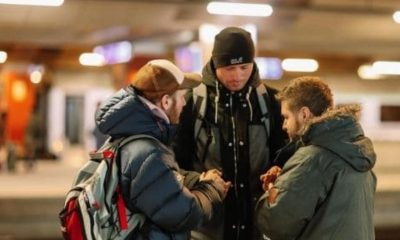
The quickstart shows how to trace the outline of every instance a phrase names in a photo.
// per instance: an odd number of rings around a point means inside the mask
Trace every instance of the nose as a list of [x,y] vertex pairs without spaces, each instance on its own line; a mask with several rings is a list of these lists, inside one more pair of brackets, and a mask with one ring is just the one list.
[[287,130],[286,123],[286,121],[284,121],[282,125],[282,128],[285,132]]
[[235,69],[233,72],[232,76],[235,81],[240,80],[241,77],[241,73],[240,69]]

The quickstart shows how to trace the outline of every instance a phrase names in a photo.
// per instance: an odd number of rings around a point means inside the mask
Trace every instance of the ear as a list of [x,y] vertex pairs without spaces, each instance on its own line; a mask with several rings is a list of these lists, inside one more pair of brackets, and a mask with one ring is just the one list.
[[313,118],[313,115],[309,108],[305,106],[304,106],[300,109],[299,113],[299,117],[304,121],[305,121],[311,118],[312,116]]
[[171,101],[170,96],[166,94],[162,96],[159,103],[161,105],[158,107],[162,107],[160,108],[165,111],[165,110],[169,109]]

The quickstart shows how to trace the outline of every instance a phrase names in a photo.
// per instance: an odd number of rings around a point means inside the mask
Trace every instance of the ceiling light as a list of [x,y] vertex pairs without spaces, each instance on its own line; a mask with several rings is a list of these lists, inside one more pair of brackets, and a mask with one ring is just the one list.
[[4,63],[7,59],[7,52],[3,51],[0,51],[0,63]]
[[88,66],[103,66],[107,63],[106,62],[104,58],[101,54],[95,53],[82,53],[79,58],[79,61],[81,65]]
[[28,73],[30,77],[30,81],[34,84],[39,84],[42,80],[45,71],[45,67],[43,65],[37,64],[32,64],[28,66]]
[[60,6],[63,4],[64,0],[0,0],[0,4],[9,4],[22,5],[26,5],[43,6],[53,6],[55,7]]
[[[208,45],[212,45],[214,43],[215,37],[218,33],[224,29],[225,27],[220,25],[206,24],[201,24],[199,27],[199,38],[200,42],[205,44]],[[244,29],[248,32],[249,32],[253,41],[256,46],[257,42],[257,26],[254,24],[247,24],[243,25],[237,26]]]
[[317,61],[313,59],[304,59],[298,58],[300,59],[291,58],[287,58],[289,59],[284,59],[282,62],[282,67],[285,71],[294,72],[314,72],[318,70],[319,66]]
[[393,15],[393,18],[396,23],[400,24],[400,11],[396,11]]
[[384,75],[400,75],[400,62],[392,61],[377,61],[372,64],[372,66],[373,68],[376,73]]
[[368,80],[376,80],[382,78],[382,76],[376,72],[372,66],[373,65],[369,65],[365,64],[366,65],[361,65],[358,69],[358,74],[360,78]]
[[37,70],[33,71],[30,75],[30,81],[34,84],[39,84],[41,82],[43,75],[40,71]]
[[271,15],[272,15],[273,10],[271,6],[267,4],[248,4],[242,3],[222,2],[210,2],[207,6],[207,11],[212,14],[231,15],[248,16],[267,17]]

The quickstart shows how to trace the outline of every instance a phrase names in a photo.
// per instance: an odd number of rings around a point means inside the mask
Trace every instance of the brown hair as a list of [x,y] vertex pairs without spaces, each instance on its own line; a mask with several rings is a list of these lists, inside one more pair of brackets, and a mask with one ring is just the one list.
[[330,89],[328,85],[322,81],[319,77],[307,76],[297,78],[293,79],[278,95],[278,99],[281,101],[287,101],[290,109],[293,111],[299,110],[300,108],[304,106],[308,107],[314,116],[320,116],[324,112],[333,106],[333,96]]

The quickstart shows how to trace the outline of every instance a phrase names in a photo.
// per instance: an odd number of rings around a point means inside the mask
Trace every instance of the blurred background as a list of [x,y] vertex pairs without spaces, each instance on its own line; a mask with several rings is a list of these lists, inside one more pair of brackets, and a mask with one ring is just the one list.
[[[43,2],[54,6],[4,4],[0,1],[0,239],[61,239],[58,222],[58,213],[75,174],[80,166],[87,160],[87,153],[96,148],[96,139],[103,139],[95,132],[94,113],[98,105],[119,88],[127,85],[141,66],[151,59],[164,58],[172,60],[183,70],[199,72],[209,59],[214,35],[226,26],[241,26],[250,31],[257,47],[257,62],[262,79],[280,90],[290,79],[305,75],[320,76],[332,87],[336,104],[359,103],[362,107],[361,122],[367,135],[373,140],[378,159],[375,168],[378,181],[375,209],[376,239],[400,239],[400,61],[400,0],[299,0],[241,1],[256,4],[255,9],[246,12],[248,6],[239,5],[239,10],[210,1],[189,0],[48,0]],[[239,3],[239,1],[224,1],[221,3]],[[22,2],[14,0],[10,3]]]

